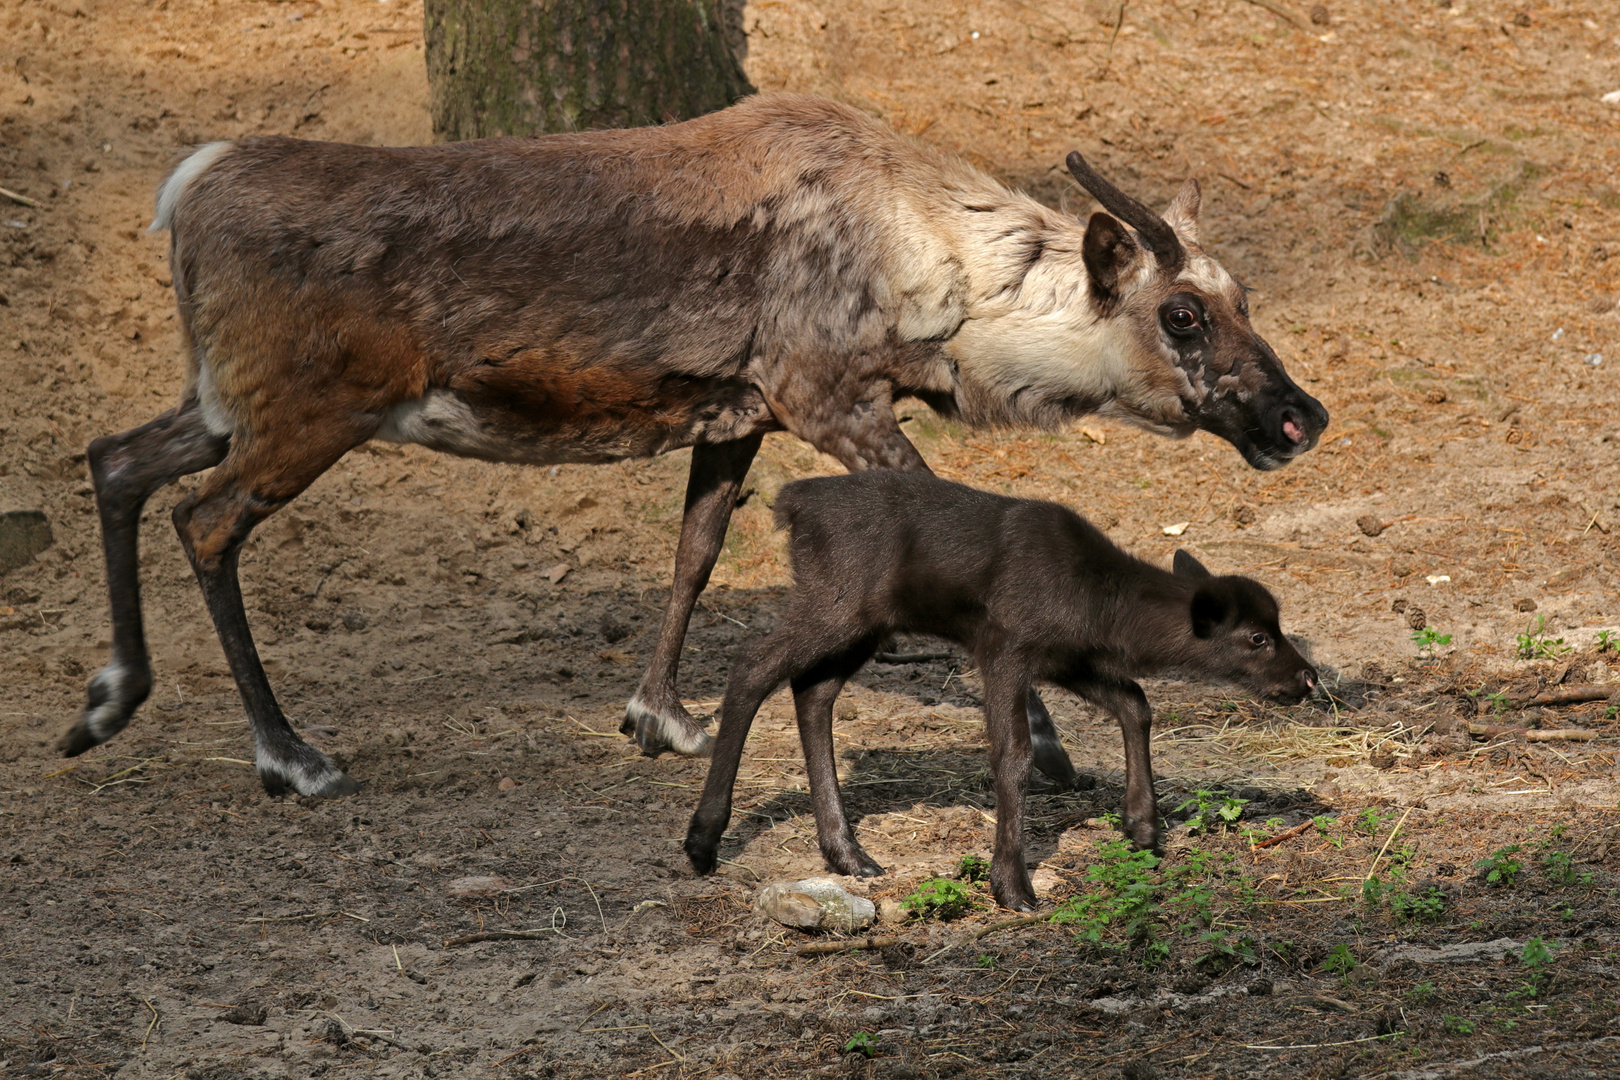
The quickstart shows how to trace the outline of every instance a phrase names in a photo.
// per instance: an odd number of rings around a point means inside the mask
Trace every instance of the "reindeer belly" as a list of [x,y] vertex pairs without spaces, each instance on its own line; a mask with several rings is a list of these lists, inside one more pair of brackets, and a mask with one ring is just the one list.
[[453,380],[450,386],[429,389],[422,397],[393,406],[375,437],[381,441],[414,443],[460,456],[523,464],[598,463],[654,455],[699,443],[725,442],[778,427],[757,387],[738,378],[697,378],[667,375],[655,380],[638,380],[601,368],[582,377],[521,380],[498,376],[480,366]]

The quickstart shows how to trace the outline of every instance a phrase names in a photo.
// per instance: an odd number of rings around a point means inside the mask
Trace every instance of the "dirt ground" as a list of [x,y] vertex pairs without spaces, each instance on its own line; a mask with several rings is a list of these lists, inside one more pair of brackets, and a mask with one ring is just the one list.
[[[1322,447],[1280,473],[1255,473],[1209,436],[1174,443],[1095,421],[1058,436],[963,431],[912,408],[908,429],[942,475],[1076,506],[1147,558],[1187,545],[1213,568],[1265,579],[1335,687],[1331,705],[1272,710],[1177,682],[1152,685],[1162,807],[1181,823],[1162,867],[1139,869],[1109,843],[1122,763],[1117,734],[1070,697],[1048,695],[1089,789],[1033,793],[1029,845],[1050,903],[1115,914],[1092,925],[1006,926],[987,902],[958,921],[896,921],[894,901],[990,845],[994,823],[972,672],[950,659],[869,668],[840,705],[841,769],[861,840],[891,873],[855,888],[885,903],[884,947],[815,959],[751,908],[759,885],[821,871],[789,709],[775,697],[756,726],[721,874],[694,879],[678,847],[705,765],[639,758],[616,730],[665,597],[684,482],[685,458],[524,471],[378,445],[353,454],[259,532],[242,560],[250,617],[287,713],[366,786],[348,801],[269,800],[254,778],[242,710],[166,516],[177,492],[154,499],[143,534],[147,613],[159,689],[128,731],[82,760],[54,756],[109,633],[84,445],[172,405],[181,380],[164,238],[146,235],[153,188],[180,147],[257,131],[380,144],[429,140],[419,4],[402,0],[0,0],[0,185],[39,206],[0,197],[0,510],[43,510],[55,545],[0,583],[0,1075],[155,1078],[390,1076],[1602,1077],[1620,1070],[1620,818],[1615,704],[1523,705],[1534,691],[1620,684],[1620,655],[1596,644],[1620,625],[1620,105],[1620,22],[1611,3],[1335,0],[1289,20],[1246,0],[757,1],[742,10],[754,83],[838,96],[1078,213],[1088,205],[1058,164],[1077,147],[1129,190],[1163,201],[1187,174],[1204,179],[1207,245],[1254,289],[1255,324],[1335,418]],[[777,486],[833,465],[785,435],[771,437],[695,621],[681,685],[698,712],[714,707],[731,648],[771,625],[785,580],[767,505]],[[1118,902],[1132,880],[1151,891],[1134,924]],[[539,936],[448,945],[457,936],[515,928]],[[1422,651],[1411,635],[1426,624],[1448,639]]]

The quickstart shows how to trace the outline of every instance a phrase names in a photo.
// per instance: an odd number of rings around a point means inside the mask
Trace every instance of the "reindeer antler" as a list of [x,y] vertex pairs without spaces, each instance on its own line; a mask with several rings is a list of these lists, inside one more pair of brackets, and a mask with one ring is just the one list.
[[1140,237],[1142,245],[1152,252],[1162,267],[1171,268],[1179,265],[1184,257],[1182,245],[1172,227],[1158,214],[1124,193],[1092,168],[1078,152],[1071,152],[1066,159],[1066,165],[1077,181],[1108,211],[1134,228]]

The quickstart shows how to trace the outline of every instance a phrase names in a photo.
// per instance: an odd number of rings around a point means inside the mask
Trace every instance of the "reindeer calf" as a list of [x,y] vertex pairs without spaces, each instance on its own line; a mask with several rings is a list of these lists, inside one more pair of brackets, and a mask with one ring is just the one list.
[[1057,504],[998,496],[925,475],[878,471],[797,482],[782,488],[775,510],[778,526],[791,530],[790,549],[796,584],[779,629],[744,650],[735,662],[723,704],[712,765],[684,847],[698,873],[710,873],[731,809],[731,795],[744,742],[759,705],[786,680],[792,685],[822,854],[830,870],[870,877],[884,872],[858,844],[845,815],[836,777],[831,726],[834,701],[843,685],[892,633],[937,635],[971,649],[981,672],[996,798],[997,830],[990,884],[1000,905],[1022,911],[1036,904],[1022,849],[1022,809],[1033,756],[1025,702],[1036,679],[1054,683],[1115,714],[1123,729],[1126,760],[1124,831],[1139,846],[1156,847],[1160,838],[1149,750],[1151,711],[1136,677],[1171,670],[1233,681],[1261,696],[1293,703],[1316,691],[1318,674],[1280,633],[1276,600],[1261,584],[1242,576],[1213,576],[1184,550],[1176,553],[1173,573],[1134,558],[1071,510]]

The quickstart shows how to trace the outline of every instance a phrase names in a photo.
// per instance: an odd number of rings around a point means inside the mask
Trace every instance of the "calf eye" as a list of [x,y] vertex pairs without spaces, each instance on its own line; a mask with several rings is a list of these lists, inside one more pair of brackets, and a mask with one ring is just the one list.
[[1172,330],[1183,332],[1189,332],[1197,328],[1199,323],[1198,316],[1192,310],[1183,307],[1173,309],[1166,314],[1166,322]]
[[1269,639],[1268,635],[1262,632],[1257,632],[1251,636],[1250,641],[1252,646],[1256,648],[1263,648],[1269,643]]

